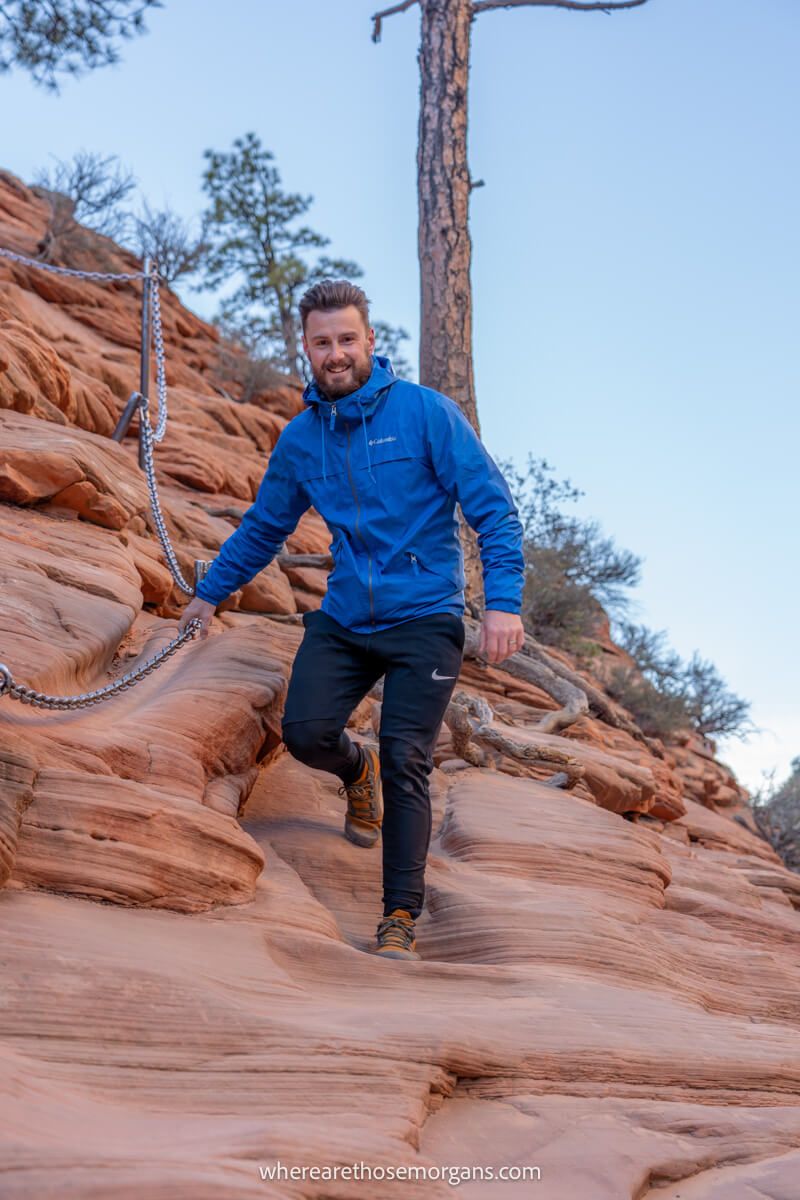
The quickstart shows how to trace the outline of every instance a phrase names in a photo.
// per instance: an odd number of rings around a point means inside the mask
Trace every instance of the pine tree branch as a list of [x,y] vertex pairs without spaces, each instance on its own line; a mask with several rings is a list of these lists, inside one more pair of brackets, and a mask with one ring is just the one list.
[[625,9],[640,6],[648,0],[615,0],[608,2],[601,0],[597,2],[581,2],[581,0],[475,0],[472,7],[473,15],[493,9],[526,6],[542,6],[557,7],[580,11],[601,11],[607,14],[616,9]]
[[418,0],[403,0],[403,2],[373,15],[373,27],[372,40],[376,43],[380,41],[382,24],[382,20],[387,17],[406,10],[418,2]]

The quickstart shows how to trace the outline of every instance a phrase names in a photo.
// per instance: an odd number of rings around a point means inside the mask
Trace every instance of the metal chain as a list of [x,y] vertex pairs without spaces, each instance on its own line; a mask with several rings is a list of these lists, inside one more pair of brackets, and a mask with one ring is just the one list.
[[[143,452],[143,462],[151,503],[154,524],[173,578],[181,590],[193,597],[195,590],[184,578],[170,540],[159,501],[154,464],[154,444],[163,440],[166,431],[167,408],[166,366],[159,292],[160,277],[155,264],[149,275],[143,272],[129,274],[86,271],[48,264],[0,247],[0,256],[52,273],[98,281],[128,281],[149,279],[151,284],[152,322],[156,359],[156,381],[158,397],[158,419],[155,431],[151,425],[147,397],[139,396],[140,436]],[[72,710],[96,704],[132,686],[146,676],[195,635],[202,626],[201,618],[193,618],[168,645],[137,668],[114,682],[92,692],[62,697],[44,694],[16,682],[7,666],[0,662],[0,697],[5,695],[31,706],[60,710]]]
[[147,276],[142,272],[134,273],[118,273],[87,271],[62,267],[42,262],[4,248],[0,248],[0,256],[52,273],[99,281],[109,281],[120,280],[129,281],[143,279]]
[[152,326],[156,361],[156,381],[158,397],[158,416],[155,430],[150,423],[148,400],[140,395],[140,419],[144,466],[156,530],[175,582],[187,595],[194,596],[194,587],[188,584],[182,574],[168,534],[159,502],[153,457],[154,444],[162,441],[165,435],[168,415],[165,353],[159,287],[161,280],[155,263],[149,273],[119,274],[85,271],[55,266],[38,261],[1,247],[0,256],[51,272],[94,280],[149,280],[151,287]]
[[165,436],[167,420],[167,400],[166,369],[159,287],[161,279],[155,262],[150,272],[122,273],[98,272],[67,268],[46,263],[4,248],[0,247],[0,256],[33,267],[56,274],[98,281],[132,281],[149,279],[151,286],[152,316],[156,361],[156,383],[159,403],[157,424],[154,434],[155,442],[160,443]]
[[158,414],[157,425],[153,435],[153,440],[157,443],[162,441],[166,431],[167,417],[167,400],[166,367],[159,289],[160,278],[155,265],[151,277],[152,328],[156,362],[156,384],[158,399]]
[[[60,710],[67,710],[85,707],[100,702],[137,683],[169,657],[185,642],[192,638],[202,625],[200,618],[193,618],[181,633],[162,650],[135,670],[128,673],[118,680],[92,692],[70,697],[58,697],[41,693],[15,682],[8,667],[0,662],[0,697],[6,694],[12,698],[34,706]],[[144,468],[150,496],[153,519],[171,573],[177,585],[188,595],[194,596],[195,590],[184,578],[170,540],[159,501],[154,464],[154,432],[150,421],[148,401],[140,396],[140,426],[144,457]]]
[[157,487],[154,459],[154,432],[150,421],[148,400],[144,397],[140,397],[140,435],[144,453],[144,469],[150,496],[153,520],[170,570],[177,585],[188,595],[194,596],[194,587],[188,584],[183,576],[167,530],[160,504]]
[[185,642],[194,637],[202,625],[200,618],[193,618],[182,631],[161,650],[135,669],[125,674],[121,678],[94,691],[73,696],[56,696],[45,694],[15,682],[9,668],[4,663],[0,663],[0,696],[6,695],[23,703],[38,707],[61,710],[69,710],[91,706],[129,688],[142,679],[169,657]]

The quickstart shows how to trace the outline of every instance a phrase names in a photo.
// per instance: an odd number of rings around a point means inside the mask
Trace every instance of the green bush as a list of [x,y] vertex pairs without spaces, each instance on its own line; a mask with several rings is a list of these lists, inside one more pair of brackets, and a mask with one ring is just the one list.
[[644,733],[667,742],[689,726],[689,717],[681,697],[663,692],[635,671],[615,668],[606,685],[607,692],[628,710]]
[[629,601],[625,591],[639,582],[640,560],[629,551],[618,548],[611,538],[604,536],[597,522],[567,515],[561,509],[562,503],[576,501],[583,493],[569,482],[554,479],[548,461],[528,455],[526,471],[520,474],[510,459],[499,462],[517,506],[523,527],[526,574],[522,616],[527,629],[540,641],[584,654],[590,650],[592,638],[605,613],[623,613]]
[[692,729],[704,736],[743,736],[752,731],[748,703],[730,692],[713,664],[694,653],[688,663],[666,645],[664,632],[654,632],[625,620],[630,601],[628,590],[639,583],[641,560],[603,534],[597,522],[566,515],[561,507],[584,494],[567,480],[556,480],[548,461],[529,455],[524,473],[518,470],[511,459],[499,461],[518,509],[523,528],[526,571],[522,615],[527,630],[541,642],[569,650],[585,660],[597,649],[596,633],[606,613],[615,623],[615,640],[633,659],[633,666],[614,668],[606,685],[610,694],[626,707],[646,734],[669,740],[682,730]]

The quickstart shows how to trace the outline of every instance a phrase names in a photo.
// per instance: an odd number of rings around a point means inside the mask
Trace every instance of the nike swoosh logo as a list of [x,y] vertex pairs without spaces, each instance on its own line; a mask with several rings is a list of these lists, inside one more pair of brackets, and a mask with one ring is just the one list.
[[436,680],[446,680],[455,679],[455,676],[446,676],[438,674],[438,669],[434,669],[432,673],[432,678]]

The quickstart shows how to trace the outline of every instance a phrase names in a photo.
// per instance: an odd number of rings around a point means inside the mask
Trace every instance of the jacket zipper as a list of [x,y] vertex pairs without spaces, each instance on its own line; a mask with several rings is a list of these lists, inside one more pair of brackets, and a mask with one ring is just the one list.
[[351,469],[350,458],[350,427],[348,422],[346,425],[347,447],[346,451],[348,472],[352,491],[356,506],[356,516],[355,531],[367,551],[368,561],[368,586],[370,606],[370,616],[371,624],[375,626],[372,580],[372,559],[366,542],[359,530],[360,507]]

